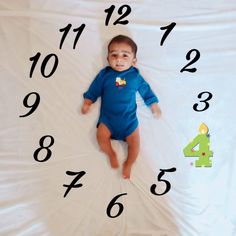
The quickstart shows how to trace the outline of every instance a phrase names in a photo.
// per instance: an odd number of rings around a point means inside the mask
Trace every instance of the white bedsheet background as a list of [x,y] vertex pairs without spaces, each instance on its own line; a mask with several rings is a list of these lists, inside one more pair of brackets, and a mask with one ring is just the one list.
[[[125,19],[130,20],[128,25],[112,25],[119,16],[117,12],[123,1],[29,0],[2,0],[0,4],[0,118],[0,235],[34,236],[38,235],[73,236],[162,236],[166,235],[197,236],[236,236],[236,174],[235,147],[236,129],[235,125],[236,55],[236,4],[235,0],[197,1],[191,0],[169,1],[140,0],[127,2],[133,11]],[[87,89],[97,72],[106,65],[106,46],[111,37],[118,34],[130,35],[138,44],[138,67],[159,98],[163,115],[160,120],[154,119],[140,97],[137,96],[138,112],[141,134],[141,151],[133,169],[130,181],[121,179],[121,168],[116,171],[111,169],[104,154],[100,152],[96,140],[96,125],[99,109],[99,101],[94,105],[88,115],[84,116],[80,113],[83,92]],[[211,168],[197,168],[191,164],[196,158],[184,157],[183,149],[198,133],[198,127],[203,122],[208,125],[211,136],[211,149],[214,153]],[[46,135],[52,135],[55,141],[51,148],[53,156],[46,162],[36,162],[32,156],[39,145],[39,140]],[[57,54],[59,61],[58,66],[54,74],[49,78],[43,78],[40,72],[40,66],[44,58],[51,53]],[[164,191],[166,185],[156,180],[161,169],[168,169],[173,167],[177,168],[175,172],[165,174],[162,178],[171,182],[171,190],[163,196],[156,196],[150,193],[150,185],[156,184],[159,192]],[[40,96],[40,104],[33,114],[23,118],[19,118],[30,110],[23,105],[23,100],[30,92],[37,92]],[[186,55],[189,49],[197,48],[201,54],[200,59],[190,67],[197,67],[197,73],[179,72],[187,64]],[[107,206],[116,195],[126,193],[117,199],[125,208],[119,217],[109,218],[106,213]],[[209,101],[210,106],[206,111],[197,112],[192,109],[193,104],[200,103],[197,95],[204,91],[212,92],[213,98]],[[65,171],[86,172],[77,182],[84,186],[71,189],[66,198],[62,197],[67,189],[62,184],[70,184],[75,177],[67,175]],[[127,153],[125,143],[112,141],[121,164]],[[160,42],[164,32],[160,27],[176,22],[176,26],[161,47]],[[76,35],[72,30],[84,23],[86,25],[74,51],[72,47]],[[33,75],[30,79],[29,74],[32,63],[29,59],[38,52],[42,53]],[[65,40],[61,51],[58,47],[63,33],[58,31],[70,23],[72,27]],[[113,3],[116,7],[107,27],[104,23],[106,16],[105,9],[109,8]],[[47,65],[45,73],[49,73],[54,63],[52,58]],[[47,151],[41,150],[39,157],[43,160]],[[118,207],[113,206],[111,214],[115,215],[118,211]],[[28,104],[33,104],[35,98],[31,96]],[[49,137],[43,145],[49,145]]]

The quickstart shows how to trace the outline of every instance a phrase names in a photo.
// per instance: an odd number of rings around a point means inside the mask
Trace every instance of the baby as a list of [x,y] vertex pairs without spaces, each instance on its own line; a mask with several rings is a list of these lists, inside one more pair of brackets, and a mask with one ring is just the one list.
[[87,92],[84,93],[84,101],[81,109],[83,114],[88,113],[91,105],[93,103],[101,96],[101,103],[100,114],[97,125],[97,140],[101,150],[108,156],[112,168],[119,168],[119,163],[116,154],[111,145],[111,139],[122,140],[127,142],[128,146],[128,155],[126,160],[123,164],[122,174],[125,179],[129,179],[130,177],[132,166],[138,156],[140,145],[140,140],[138,124],[138,120],[136,114],[136,93],[138,90],[146,105],[149,106],[153,114],[158,118],[161,116],[161,111],[158,105],[158,99],[153,92],[148,84],[140,74],[138,69],[134,67],[137,61],[136,57],[137,49],[136,43],[129,37],[122,35],[118,35],[112,39],[108,45],[108,53],[107,60],[109,65],[101,70],[91,84]]

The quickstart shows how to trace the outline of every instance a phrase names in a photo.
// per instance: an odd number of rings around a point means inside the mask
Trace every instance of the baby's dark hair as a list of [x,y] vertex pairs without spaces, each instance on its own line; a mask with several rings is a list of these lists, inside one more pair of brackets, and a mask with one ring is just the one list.
[[129,37],[124,35],[118,35],[114,37],[113,37],[109,43],[108,46],[108,52],[109,50],[109,49],[112,43],[125,43],[129,45],[132,49],[132,53],[133,51],[135,58],[136,56],[137,50],[137,46],[135,42]]

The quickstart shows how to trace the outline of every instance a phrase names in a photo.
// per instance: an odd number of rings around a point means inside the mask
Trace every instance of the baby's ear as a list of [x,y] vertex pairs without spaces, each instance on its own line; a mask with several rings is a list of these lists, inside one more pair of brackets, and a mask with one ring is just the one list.
[[137,58],[134,58],[133,61],[133,66],[135,66],[137,62]]

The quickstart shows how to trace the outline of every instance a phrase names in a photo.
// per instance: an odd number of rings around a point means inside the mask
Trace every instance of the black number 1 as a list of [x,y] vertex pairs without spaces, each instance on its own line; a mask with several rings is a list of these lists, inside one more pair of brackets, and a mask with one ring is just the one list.
[[170,25],[163,27],[159,28],[162,30],[166,30],[161,40],[160,45],[161,46],[162,46],[165,40],[170,33],[176,25],[175,21],[174,23],[173,21]]

